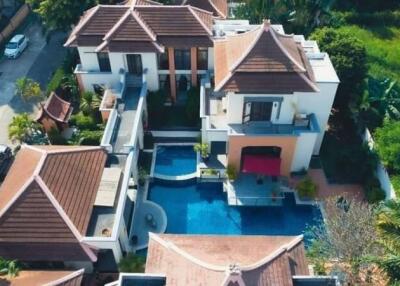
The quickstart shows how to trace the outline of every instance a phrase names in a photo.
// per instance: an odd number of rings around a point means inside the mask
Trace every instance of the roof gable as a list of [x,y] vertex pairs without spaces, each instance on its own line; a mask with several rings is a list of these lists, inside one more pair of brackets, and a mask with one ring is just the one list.
[[[304,247],[301,236],[229,236],[185,235],[162,235],[150,234],[149,246],[145,272],[152,273],[165,273],[167,280],[167,285],[225,285],[236,282],[240,285],[274,285],[293,286],[292,275],[308,275],[308,270],[305,258]],[[293,262],[296,266],[292,267]]]
[[228,7],[227,2],[226,0],[184,0],[181,5],[190,5],[201,9],[207,11],[212,12],[214,17],[226,18],[227,16]]
[[[104,150],[100,147],[64,146],[28,146],[24,145],[18,154],[15,161],[0,190],[0,220],[9,209],[14,208],[17,200],[27,192],[31,190],[33,182],[40,185],[41,190],[48,192],[47,196],[55,200],[53,204],[54,208],[59,207],[58,213],[66,213],[64,220],[68,220],[71,224],[70,228],[76,231],[75,236],[84,236],[86,233],[102,174],[107,155]],[[37,211],[37,216],[41,216],[45,219],[46,215],[40,212],[40,209],[33,208],[32,211]]]
[[0,217],[0,242],[5,242],[9,241],[16,242],[28,242],[41,243],[56,242],[76,243],[77,239],[48,197],[36,181],[33,181],[15,201],[11,207]]
[[[229,91],[240,92],[271,92],[275,93],[312,92],[318,91],[314,81],[313,73],[300,44],[295,42],[293,36],[280,34],[273,29],[267,20],[263,25],[256,29],[242,34],[226,37],[226,39],[216,42],[214,51],[216,60],[215,69],[215,90],[218,91],[222,89]],[[253,78],[257,77],[256,85],[246,83],[249,77]],[[257,81],[262,79],[273,84],[272,85],[261,82]]]
[[[71,34],[64,46],[96,46],[96,51],[103,51],[111,48],[115,46],[118,51],[126,48],[129,41],[141,42],[140,45],[147,51],[152,48],[163,52],[162,46],[157,41],[157,37],[171,36],[186,37],[195,37],[201,36],[209,38],[212,36],[212,25],[213,17],[211,12],[203,10],[190,6],[179,6],[157,5],[151,2],[142,3],[141,0],[128,2],[124,5],[117,6],[109,5],[99,5],[85,12],[80,21]],[[116,45],[112,45],[109,41],[119,41]],[[148,40],[151,40],[153,47],[149,47]]]
[[100,181],[106,158],[102,149],[95,150],[75,151],[73,152],[51,153],[47,155],[39,175],[81,234],[85,235],[89,223],[90,217]]

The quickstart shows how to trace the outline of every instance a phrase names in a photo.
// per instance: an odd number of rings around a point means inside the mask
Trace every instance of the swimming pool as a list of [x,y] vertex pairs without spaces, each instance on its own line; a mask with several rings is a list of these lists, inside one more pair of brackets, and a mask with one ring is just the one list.
[[307,227],[319,223],[322,219],[320,210],[317,206],[305,205],[296,205],[294,195],[290,193],[286,193],[286,198],[283,202],[283,206],[273,207],[236,207],[227,205],[226,195],[222,189],[222,183],[198,183],[194,180],[184,181],[165,181],[156,179],[149,187],[148,199],[162,206],[167,215],[168,221],[166,233],[181,234],[209,234],[232,235],[298,235],[303,233]]
[[183,179],[187,179],[189,175],[189,177],[194,177],[196,172],[197,162],[197,154],[193,149],[193,145],[175,145],[171,146],[167,145],[158,145],[156,149],[156,154],[154,170],[154,177],[166,179],[177,179],[177,177],[183,177]]

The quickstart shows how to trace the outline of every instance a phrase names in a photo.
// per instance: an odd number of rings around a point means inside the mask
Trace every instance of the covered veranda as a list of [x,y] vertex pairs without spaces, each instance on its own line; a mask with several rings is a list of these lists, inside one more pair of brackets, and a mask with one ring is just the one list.
[[241,171],[235,181],[227,181],[224,186],[227,195],[228,205],[247,206],[278,206],[282,205],[284,197],[281,187],[285,180],[280,173],[281,160],[279,157],[279,152],[273,153],[256,154],[252,152],[243,152],[242,157]]

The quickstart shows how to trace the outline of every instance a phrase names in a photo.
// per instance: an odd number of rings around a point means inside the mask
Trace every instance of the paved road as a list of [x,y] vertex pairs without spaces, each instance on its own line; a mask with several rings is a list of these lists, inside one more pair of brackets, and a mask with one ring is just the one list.
[[0,64],[0,144],[12,144],[8,139],[8,125],[11,121],[14,115],[23,112],[27,112],[34,116],[37,111],[37,106],[33,103],[23,102],[19,97],[15,96],[15,82],[19,77],[27,76],[37,81],[41,84],[43,89],[54,71],[63,61],[66,49],[61,46],[66,35],[59,33],[54,35],[47,44],[42,33],[42,29],[39,24],[33,24],[24,31],[30,40],[29,46],[19,58],[15,60],[4,59]]

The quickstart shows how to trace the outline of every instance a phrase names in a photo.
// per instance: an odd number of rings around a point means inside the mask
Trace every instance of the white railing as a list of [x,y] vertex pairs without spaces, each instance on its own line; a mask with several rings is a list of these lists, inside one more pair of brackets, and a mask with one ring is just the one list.
[[[396,197],[395,191],[390,179],[388,172],[381,161],[379,161],[375,173],[381,185],[381,188],[385,191],[386,197],[386,199],[395,199]],[[362,136],[363,142],[367,143],[370,149],[373,150],[374,148],[375,143],[368,129],[365,129],[365,130],[363,137]]]
[[113,148],[111,143],[114,133],[117,120],[119,116],[117,111],[116,109],[112,109],[109,116],[103,135],[100,146],[106,149],[108,153],[112,153],[113,152]]
[[142,77],[142,87],[140,92],[138,104],[137,109],[135,116],[134,122],[132,127],[132,131],[129,143],[125,145],[125,147],[130,148],[136,148],[137,138],[138,136],[142,136],[143,135],[142,120],[143,113],[146,107],[147,87],[147,81],[146,79],[147,69],[144,69]]

